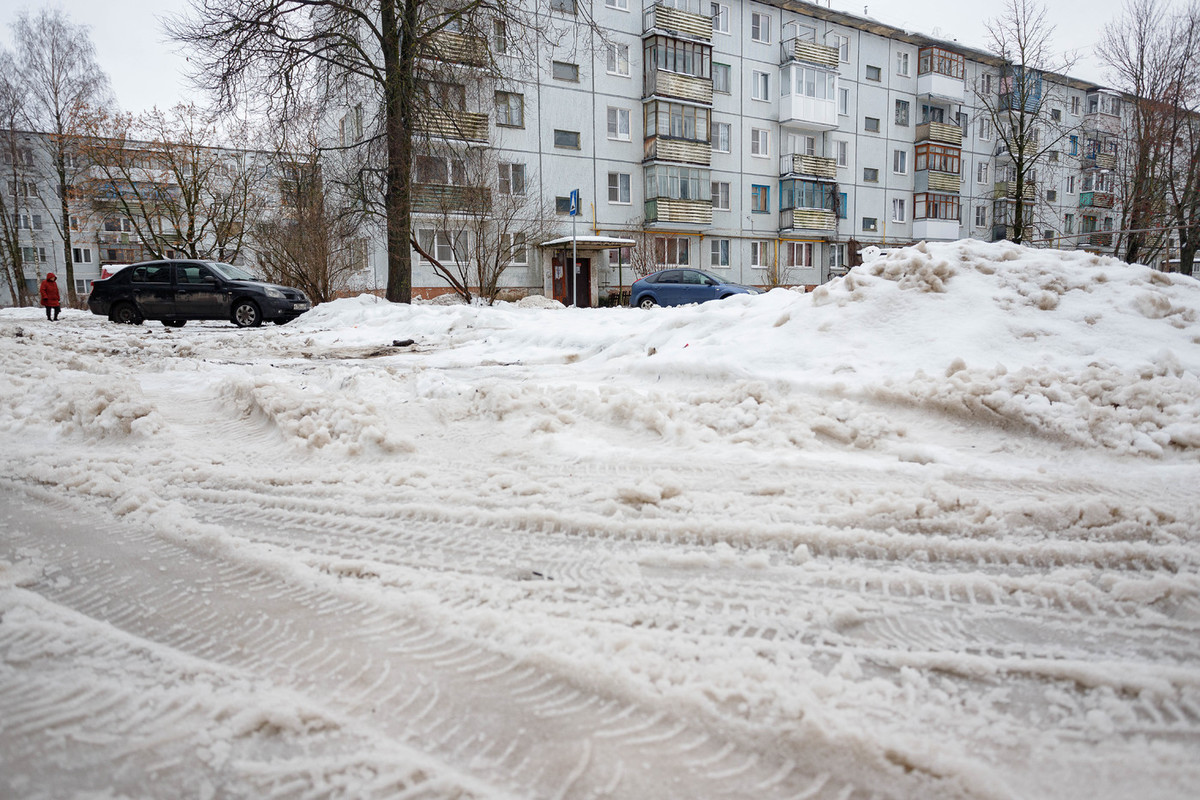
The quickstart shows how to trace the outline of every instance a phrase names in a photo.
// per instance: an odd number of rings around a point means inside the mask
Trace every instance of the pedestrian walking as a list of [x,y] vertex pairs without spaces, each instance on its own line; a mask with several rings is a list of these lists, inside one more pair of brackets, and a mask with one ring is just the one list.
[[60,292],[54,272],[49,272],[40,285],[40,295],[41,305],[45,308],[47,319],[51,321],[57,321],[60,313]]

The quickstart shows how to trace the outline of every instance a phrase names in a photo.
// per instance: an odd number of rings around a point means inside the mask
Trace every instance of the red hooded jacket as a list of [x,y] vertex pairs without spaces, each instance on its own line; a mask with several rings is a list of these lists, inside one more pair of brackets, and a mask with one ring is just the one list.
[[47,273],[46,277],[40,284],[40,293],[41,305],[45,307],[60,307],[60,293],[55,274],[51,273]]

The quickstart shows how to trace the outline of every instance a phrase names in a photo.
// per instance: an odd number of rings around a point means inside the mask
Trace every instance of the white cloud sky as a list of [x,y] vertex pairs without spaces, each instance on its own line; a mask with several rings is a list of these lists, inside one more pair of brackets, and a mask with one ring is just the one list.
[[[102,67],[108,72],[119,104],[126,110],[138,112],[155,105],[168,108],[190,93],[185,77],[188,66],[184,52],[167,40],[160,21],[163,16],[187,8],[188,0],[64,0],[59,4],[75,21],[90,26]],[[884,23],[914,31],[939,36],[982,49],[986,39],[985,22],[998,14],[1002,7],[999,2],[980,7],[960,0],[921,0],[917,2],[878,2],[848,3],[843,0],[825,0],[837,9],[860,15],[864,13]],[[1097,0],[1089,4],[1089,13],[1084,18],[1075,4],[1049,2],[1048,14],[1056,29],[1055,43],[1061,50],[1080,50],[1081,59],[1074,72],[1078,77],[1104,84],[1103,69],[1090,57],[1103,25],[1118,15],[1123,0]],[[33,3],[23,3],[0,11],[0,22],[6,30],[20,9],[40,7]],[[7,29],[3,39],[12,41]],[[1182,5],[1182,0],[1172,0],[1175,5]]]

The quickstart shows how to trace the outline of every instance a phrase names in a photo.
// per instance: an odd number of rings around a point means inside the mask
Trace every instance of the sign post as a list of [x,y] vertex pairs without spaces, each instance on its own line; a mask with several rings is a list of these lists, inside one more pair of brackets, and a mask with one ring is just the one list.
[[577,248],[576,221],[578,213],[579,199],[579,189],[571,190],[570,197],[570,214],[572,222],[572,256],[571,269],[569,272],[569,277],[571,289],[570,297],[572,306],[577,306],[576,287],[576,277],[578,269],[577,258]]

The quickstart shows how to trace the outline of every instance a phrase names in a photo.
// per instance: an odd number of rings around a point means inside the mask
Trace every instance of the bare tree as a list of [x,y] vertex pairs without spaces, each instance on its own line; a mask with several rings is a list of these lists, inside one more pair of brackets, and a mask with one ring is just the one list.
[[1194,55],[1200,47],[1200,4],[1195,0],[1175,17],[1170,46],[1182,56],[1183,62],[1166,98],[1174,112],[1171,119],[1168,192],[1169,215],[1179,237],[1180,273],[1193,275],[1196,256],[1200,248],[1200,68]]
[[27,147],[22,145],[18,127],[22,119],[25,93],[11,53],[0,49],[0,163],[3,167],[3,174],[0,178],[0,263],[3,267],[3,279],[8,285],[11,302],[19,307],[30,304],[26,283],[19,222],[22,217],[22,210],[28,210],[29,186],[37,187],[37,181],[30,173],[32,155]]
[[27,94],[26,112],[30,127],[45,134],[43,138],[56,183],[55,198],[42,197],[62,239],[68,300],[73,305],[77,303],[74,277],[70,220],[72,188],[78,172],[76,156],[80,122],[87,108],[103,105],[108,97],[108,79],[96,62],[95,50],[85,26],[73,24],[63,10],[43,10],[32,16],[27,12],[19,12],[12,27],[18,50],[19,69]]
[[519,0],[193,0],[193,16],[173,19],[167,26],[174,38],[192,47],[199,78],[225,109],[245,100],[249,92],[287,115],[305,92],[316,92],[335,107],[349,97],[365,98],[374,106],[361,110],[354,121],[365,128],[362,140],[342,142],[343,146],[382,151],[376,173],[381,177],[388,264],[387,299],[397,302],[411,301],[411,236],[413,205],[410,182],[413,170],[414,141],[424,131],[470,135],[478,121],[462,114],[446,115],[440,89],[459,64],[475,75],[504,76],[497,59],[502,53],[527,55],[510,63],[536,64],[537,43],[553,39],[554,15]]
[[996,197],[1000,211],[998,223],[1007,225],[1008,238],[1018,242],[1029,239],[1034,223],[1033,215],[1036,204],[1035,175],[1051,151],[1058,150],[1071,131],[1051,115],[1058,83],[1045,79],[1048,73],[1065,74],[1073,64],[1071,59],[1057,57],[1052,47],[1054,28],[1047,20],[1045,8],[1034,0],[1006,0],[1001,15],[987,22],[989,47],[1002,61],[997,87],[992,87],[990,74],[977,84],[975,94],[986,118],[996,132],[1000,154],[1007,158],[1003,197]]
[[526,189],[536,184],[536,176],[513,172],[512,165],[502,164],[496,150],[473,149],[464,152],[430,142],[415,159],[414,206],[422,219],[411,245],[467,303],[477,298],[490,305],[494,303],[502,287],[503,277],[510,267],[530,264],[536,243],[553,235],[553,212],[538,195]]
[[223,132],[212,117],[194,105],[180,104],[167,113],[156,109],[137,117],[97,111],[80,140],[80,154],[91,167],[90,177],[79,184],[99,214],[125,222],[149,257],[162,259],[173,253],[193,258],[235,261],[243,251],[249,230],[268,199],[258,188],[271,169],[269,155],[247,148],[248,138],[226,125]]

